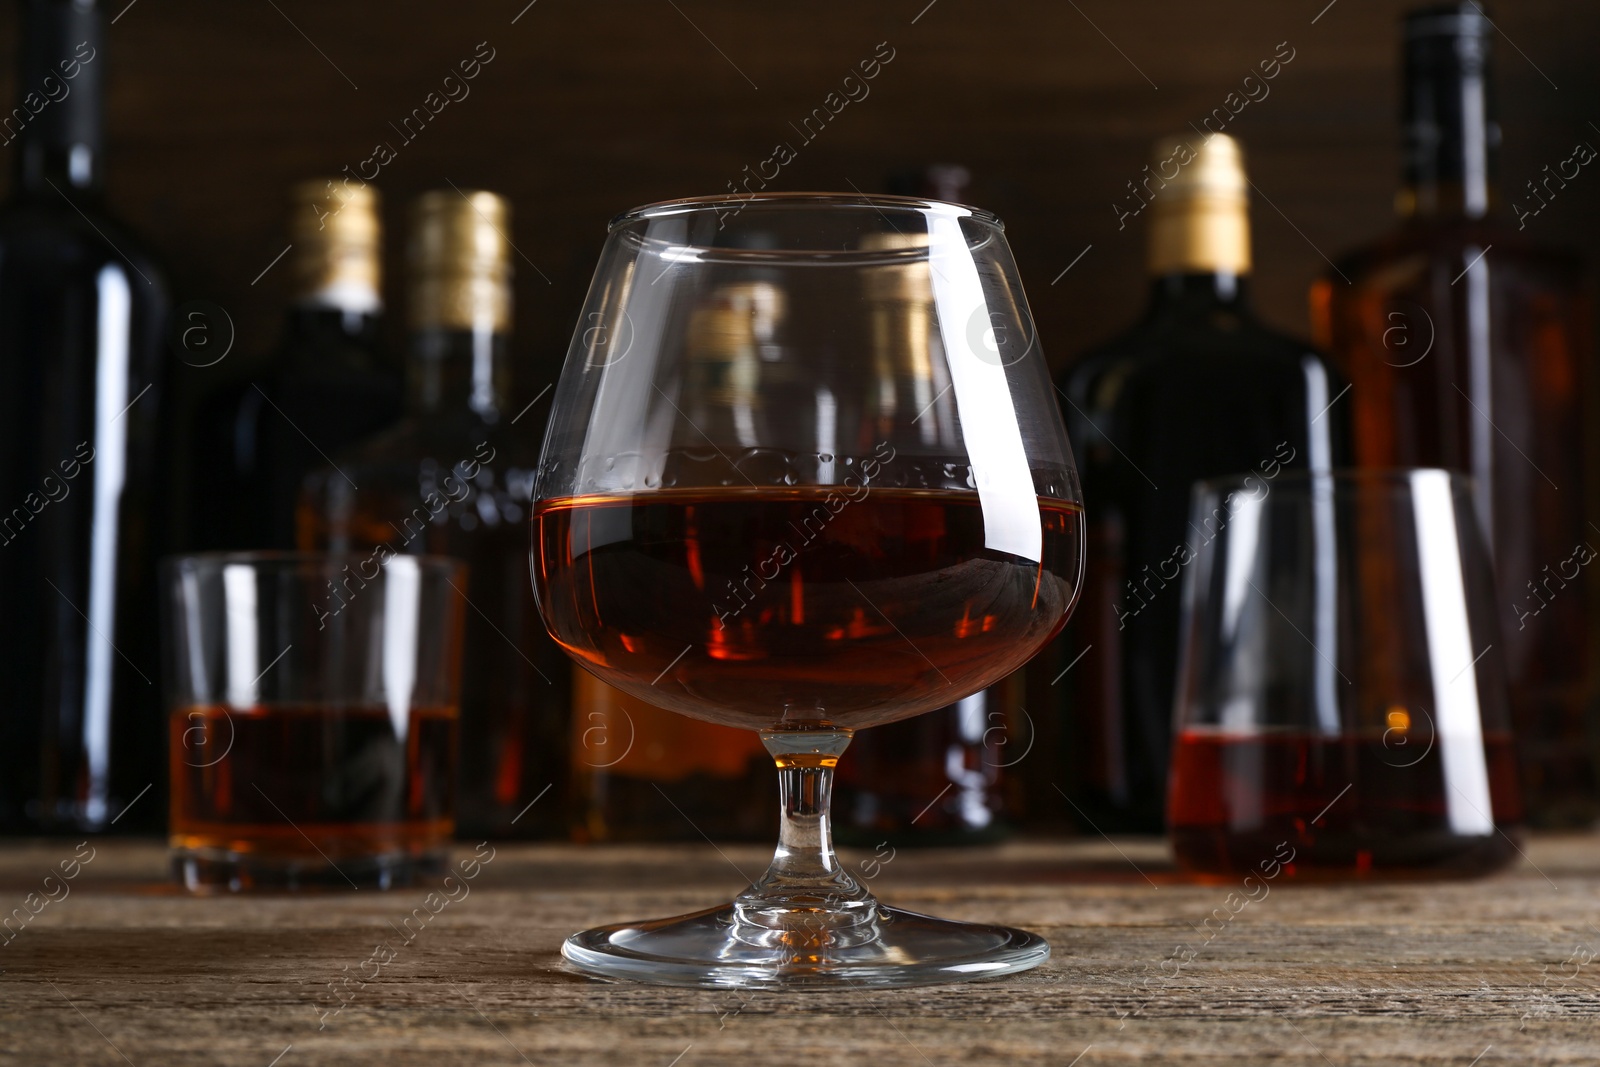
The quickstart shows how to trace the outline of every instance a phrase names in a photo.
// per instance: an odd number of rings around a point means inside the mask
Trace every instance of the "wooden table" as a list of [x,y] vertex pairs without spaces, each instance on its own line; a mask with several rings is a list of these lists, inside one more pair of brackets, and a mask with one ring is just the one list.
[[[597,983],[566,971],[556,952],[562,936],[587,924],[689,911],[724,901],[764,865],[766,849],[740,846],[606,847],[499,845],[469,888],[402,939],[397,930],[435,887],[309,895],[188,897],[167,882],[164,851],[156,842],[102,841],[67,888],[43,878],[75,853],[76,841],[0,844],[0,910],[40,908],[0,943],[0,1063],[180,1065],[441,1064],[597,1064],[656,1067],[759,1063],[907,1065],[1181,1063],[1256,1065],[1600,1063],[1600,958],[1600,878],[1600,837],[1542,837],[1527,846],[1528,861],[1496,878],[1471,882],[1306,886],[1275,882],[1261,899],[1229,911],[1230,884],[1186,884],[1173,873],[1162,844],[1145,840],[1016,843],[995,849],[898,853],[870,883],[888,902],[953,917],[1004,921],[1046,934],[1055,953],[1048,965],[1013,979],[903,991],[794,995],[722,993]],[[362,966],[380,940],[402,946],[387,964]]]

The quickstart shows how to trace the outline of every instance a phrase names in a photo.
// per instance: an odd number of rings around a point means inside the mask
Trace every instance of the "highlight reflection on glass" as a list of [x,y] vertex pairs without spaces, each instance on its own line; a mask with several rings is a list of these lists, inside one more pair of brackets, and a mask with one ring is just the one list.
[[1016,670],[1058,632],[1077,597],[1083,541],[1077,475],[1000,222],[974,209],[916,199],[798,194],[670,202],[636,210],[614,221],[581,321],[572,346],[557,390],[535,498],[534,582],[548,629],[585,669],[633,697],[688,716],[757,731],[780,772],[781,841],[770,870],[729,906],[696,915],[593,929],[569,938],[563,954],[588,972],[686,986],[915,985],[1024,970],[1049,955],[1042,938],[1003,927],[948,922],[884,907],[836,861],[828,818],[833,769],[854,731],[953,705]]
[[1284,862],[1293,874],[1348,875],[1485,871],[1514,857],[1521,812],[1489,562],[1466,479],[1440,469],[1225,478],[1195,486],[1188,567],[1168,823],[1180,864],[1198,872],[1248,872],[1269,859]]

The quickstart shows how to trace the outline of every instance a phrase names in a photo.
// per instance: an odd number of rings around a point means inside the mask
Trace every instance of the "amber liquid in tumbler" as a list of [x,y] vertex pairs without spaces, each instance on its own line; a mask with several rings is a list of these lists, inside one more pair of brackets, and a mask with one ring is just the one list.
[[176,850],[260,858],[281,864],[338,865],[374,858],[417,859],[444,847],[452,836],[458,715],[454,707],[413,707],[398,731],[386,706],[331,707],[311,703],[246,707],[211,705],[176,709],[168,719],[171,782],[170,841]]
[[1175,744],[1168,810],[1170,834],[1179,865],[1192,872],[1225,875],[1256,874],[1264,861],[1277,859],[1290,876],[1323,877],[1477,874],[1500,867],[1515,857],[1522,813],[1517,784],[1516,752],[1509,733],[1489,733],[1480,740],[1404,735],[1398,732],[1327,736],[1300,732],[1237,733],[1197,729],[1182,731]]
[[694,717],[751,729],[825,726],[857,729],[934,710],[1009,675],[1059,631],[1073,602],[1082,559],[1081,509],[1075,504],[1039,497],[1040,561],[985,548],[985,513],[977,493],[875,487],[853,499],[826,487],[733,487],[555,499],[536,506],[535,580],[547,624],[557,640],[596,675],[640,699]]

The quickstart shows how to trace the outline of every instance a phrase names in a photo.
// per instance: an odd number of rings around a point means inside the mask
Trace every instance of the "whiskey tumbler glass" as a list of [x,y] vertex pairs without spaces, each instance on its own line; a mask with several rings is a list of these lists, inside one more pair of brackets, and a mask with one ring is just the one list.
[[397,885],[439,868],[453,831],[464,566],[441,557],[263,552],[195,555],[168,561],[164,586],[170,778],[170,838],[175,876],[190,889],[271,887]]
[[1242,476],[1196,484],[1188,540],[1173,556],[1186,573],[1168,823],[1178,862],[1195,873],[1239,875],[1262,867],[1313,877],[1473,873],[1499,866],[1516,855],[1521,810],[1489,551],[1476,519],[1468,479],[1438,468]]

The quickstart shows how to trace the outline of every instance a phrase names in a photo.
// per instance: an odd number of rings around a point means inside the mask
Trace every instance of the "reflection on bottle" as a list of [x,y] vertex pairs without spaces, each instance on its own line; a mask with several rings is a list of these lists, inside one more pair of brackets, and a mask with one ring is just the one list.
[[769,282],[751,282],[721,287],[712,298],[693,312],[688,331],[689,391],[697,400],[689,414],[696,427],[713,442],[736,442],[740,448],[754,448],[761,438],[760,424],[763,414],[763,363],[778,363],[782,351],[775,338],[785,313],[786,301],[783,289]]

